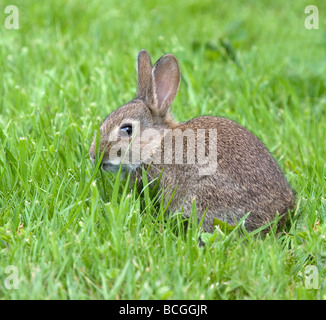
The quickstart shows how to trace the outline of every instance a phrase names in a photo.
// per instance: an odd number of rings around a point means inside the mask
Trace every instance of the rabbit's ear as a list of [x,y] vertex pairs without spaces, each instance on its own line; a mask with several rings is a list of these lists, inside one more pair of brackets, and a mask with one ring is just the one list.
[[180,82],[180,72],[178,62],[175,56],[171,54],[167,54],[162,57],[157,61],[152,70],[152,92],[153,100],[152,108],[161,113],[162,111],[165,112],[170,107],[174,100],[178,91],[179,86]]
[[137,97],[140,98],[145,98],[147,94],[148,89],[151,85],[152,70],[152,66],[150,57],[147,51],[145,50],[141,50],[138,55],[137,77]]

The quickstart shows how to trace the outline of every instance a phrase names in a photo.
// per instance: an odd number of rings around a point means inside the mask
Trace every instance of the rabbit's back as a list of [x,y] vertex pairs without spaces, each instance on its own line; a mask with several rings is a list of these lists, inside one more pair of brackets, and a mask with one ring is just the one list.
[[[235,220],[239,221],[247,212],[251,212],[246,221],[247,230],[253,230],[272,220],[277,212],[281,215],[285,215],[294,205],[294,194],[278,165],[262,142],[252,133],[238,124],[228,119],[216,117],[202,116],[180,124],[175,128],[183,137],[183,160],[187,160],[189,144],[185,134],[186,130],[196,132],[202,130],[206,132],[205,140],[199,139],[199,135],[195,134],[195,145],[191,145],[193,152],[197,152],[199,144],[205,144],[206,156],[210,153],[209,143],[216,143],[216,154],[209,157],[210,161],[216,161],[215,171],[208,174],[199,174],[198,163],[192,164],[175,164],[175,151],[180,147],[174,144],[172,163],[153,166],[149,173],[153,178],[163,169],[162,187],[166,190],[176,187],[177,189],[171,204],[171,210],[178,210],[182,207],[187,216],[191,211],[192,199],[196,199],[197,212],[199,220],[207,207],[208,209],[203,226],[206,231],[212,231],[214,218],[226,221],[230,224],[234,224]],[[209,136],[215,129],[216,133],[213,140]],[[174,139],[179,134],[174,132]]]

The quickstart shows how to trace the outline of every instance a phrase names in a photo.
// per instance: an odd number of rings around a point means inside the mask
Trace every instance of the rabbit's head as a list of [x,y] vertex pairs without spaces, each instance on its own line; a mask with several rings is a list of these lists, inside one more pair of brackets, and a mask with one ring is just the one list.
[[[161,141],[163,137],[163,130],[167,128],[173,128],[175,124],[171,117],[170,110],[171,105],[178,91],[180,80],[180,73],[177,60],[174,55],[170,54],[165,55],[159,59],[153,67],[152,66],[149,54],[143,49],[138,56],[138,63],[137,94],[135,99],[120,107],[114,111],[105,119],[100,128],[100,136],[98,150],[100,157],[103,152],[102,165],[102,169],[106,170],[115,171],[119,169],[121,163],[123,163],[123,170],[130,171],[134,170],[139,167],[144,163],[148,163],[155,153],[156,150],[161,147]],[[95,135],[89,151],[90,158],[94,162],[96,153],[96,135]]]

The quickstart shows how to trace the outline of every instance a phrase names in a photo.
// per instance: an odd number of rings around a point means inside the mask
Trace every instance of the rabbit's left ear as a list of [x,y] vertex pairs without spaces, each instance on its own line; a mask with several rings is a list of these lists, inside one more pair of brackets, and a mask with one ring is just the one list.
[[145,50],[141,50],[138,55],[137,68],[137,98],[146,98],[148,90],[148,89],[151,85],[152,70],[152,66],[150,57],[147,51]]
[[176,58],[173,54],[168,54],[163,56],[157,61],[152,70],[152,98],[151,109],[155,109],[153,111],[159,112],[159,113],[167,111],[172,104],[175,98],[179,88],[180,80],[180,72],[178,62]]

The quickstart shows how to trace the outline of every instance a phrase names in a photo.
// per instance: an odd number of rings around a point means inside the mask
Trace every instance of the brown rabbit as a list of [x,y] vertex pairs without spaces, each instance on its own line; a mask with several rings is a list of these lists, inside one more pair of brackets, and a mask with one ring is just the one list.
[[[207,209],[203,224],[204,231],[212,232],[214,217],[233,225],[249,212],[244,225],[249,232],[258,228],[274,219],[277,213],[282,216],[280,225],[285,222],[288,211],[294,207],[295,196],[279,167],[261,141],[245,128],[228,119],[210,116],[202,116],[183,123],[174,122],[170,113],[170,108],[178,91],[180,80],[180,73],[177,60],[173,54],[167,54],[160,58],[153,67],[148,53],[143,49],[138,56],[138,81],[136,98],[114,111],[105,119],[100,128],[101,137],[99,147],[99,154],[103,153],[102,170],[117,171],[122,163],[122,171],[131,173],[132,179],[141,179],[142,166],[148,170],[148,180],[158,178],[162,172],[160,185],[163,191],[164,203],[168,203],[171,193],[176,190],[168,209],[175,212],[182,210],[187,217],[191,215],[192,202],[196,198],[197,216],[199,221]],[[95,158],[95,136],[89,151],[92,162]]]

